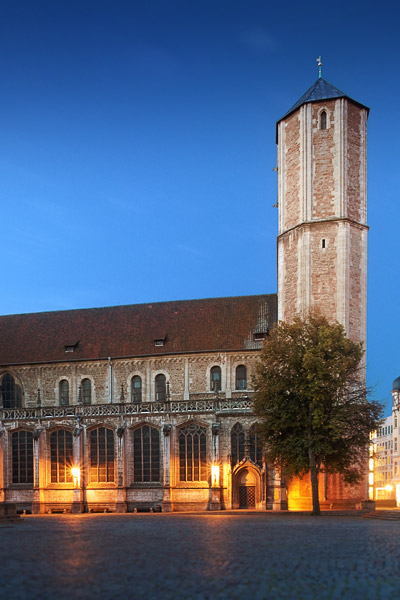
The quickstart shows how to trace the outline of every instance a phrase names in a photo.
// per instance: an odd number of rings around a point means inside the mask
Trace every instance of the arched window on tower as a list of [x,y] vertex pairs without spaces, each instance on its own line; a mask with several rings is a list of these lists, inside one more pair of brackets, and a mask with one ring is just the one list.
[[131,401],[134,403],[138,403],[142,402],[142,381],[140,376],[136,375],[132,377],[131,382]]
[[245,436],[243,428],[240,423],[236,423],[231,431],[231,458],[232,468],[244,458],[244,454]]
[[15,381],[14,377],[6,372],[2,378],[0,387],[2,403],[3,408],[20,408],[22,405],[22,392],[21,388]]
[[81,385],[82,401],[84,405],[90,405],[91,403],[91,383],[90,379],[86,378],[82,380]]
[[69,384],[68,380],[64,379],[59,382],[59,401],[61,406],[68,406],[69,404]]
[[221,369],[219,366],[215,366],[211,368],[210,373],[210,390],[213,391],[220,391],[221,389]]
[[322,130],[326,130],[327,128],[327,114],[325,110],[322,110],[320,114],[320,129]]
[[236,390],[243,390],[247,389],[247,370],[245,366],[243,365],[239,365],[236,369]]
[[167,401],[166,400],[166,378],[164,374],[158,374],[155,378],[155,395],[156,401],[163,402]]

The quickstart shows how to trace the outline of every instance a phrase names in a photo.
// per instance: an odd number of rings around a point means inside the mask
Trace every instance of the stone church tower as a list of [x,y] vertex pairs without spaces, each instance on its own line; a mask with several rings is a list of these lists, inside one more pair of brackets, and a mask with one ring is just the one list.
[[304,315],[315,308],[330,319],[338,321],[344,326],[348,336],[355,341],[366,341],[366,291],[367,257],[366,194],[366,125],[369,109],[351,98],[322,78],[320,68],[320,76],[310,88],[277,123],[279,232],[278,239],[278,319],[287,321],[296,314]]

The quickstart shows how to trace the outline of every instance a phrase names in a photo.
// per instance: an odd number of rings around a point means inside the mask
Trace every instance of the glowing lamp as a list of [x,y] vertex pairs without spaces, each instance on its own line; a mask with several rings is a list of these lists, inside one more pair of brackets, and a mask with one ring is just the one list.
[[71,469],[71,473],[74,479],[74,484],[75,486],[79,486],[80,484],[80,468],[76,467],[72,467]]
[[392,485],[386,485],[385,487],[386,491],[391,492],[393,489]]
[[218,486],[219,484],[219,466],[217,465],[212,465],[211,471],[212,475],[212,486]]

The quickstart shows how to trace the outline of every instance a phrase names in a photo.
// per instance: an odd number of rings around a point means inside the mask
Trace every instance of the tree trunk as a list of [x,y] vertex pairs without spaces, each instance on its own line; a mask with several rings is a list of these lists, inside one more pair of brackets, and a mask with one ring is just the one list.
[[318,473],[316,465],[315,460],[314,452],[309,448],[309,456],[310,472],[312,495],[312,503],[313,507],[312,514],[319,516],[321,514],[320,509],[319,499],[318,484]]

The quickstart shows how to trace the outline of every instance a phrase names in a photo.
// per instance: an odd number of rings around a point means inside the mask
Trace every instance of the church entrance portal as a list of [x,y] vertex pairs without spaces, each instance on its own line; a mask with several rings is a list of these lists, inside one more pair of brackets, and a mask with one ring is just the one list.
[[245,486],[239,485],[239,509],[246,509],[255,508],[255,486]]
[[246,468],[239,472],[237,477],[238,491],[238,505],[239,509],[252,509],[256,508],[256,477],[253,471]]

